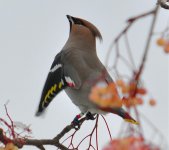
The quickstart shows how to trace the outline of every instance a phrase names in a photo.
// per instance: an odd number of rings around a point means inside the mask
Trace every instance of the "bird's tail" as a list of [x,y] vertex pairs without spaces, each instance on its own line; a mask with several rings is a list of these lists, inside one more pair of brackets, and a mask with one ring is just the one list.
[[127,122],[134,124],[139,125],[139,122],[134,119],[126,112],[125,113],[125,117],[123,119]]
[[128,112],[127,112],[122,108],[101,108],[102,110],[108,112],[113,113],[121,117],[127,122],[134,124],[139,125],[139,122],[138,122],[130,116]]

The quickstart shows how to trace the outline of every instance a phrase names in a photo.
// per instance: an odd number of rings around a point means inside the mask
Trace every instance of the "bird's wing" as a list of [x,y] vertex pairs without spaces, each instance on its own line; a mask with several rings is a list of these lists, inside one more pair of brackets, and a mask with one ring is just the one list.
[[[72,69],[70,76],[65,70],[67,67],[66,68],[62,60],[62,59],[64,56],[61,51],[59,54],[57,54],[53,63],[48,74],[44,87],[42,91],[41,97],[37,113],[36,112],[36,116],[38,116],[42,114],[42,113],[45,109],[58,93],[64,89],[69,86],[70,87],[74,87],[77,80],[79,80],[78,76],[75,70],[73,70],[73,68],[71,68],[71,64],[68,69]],[[72,75],[73,74],[75,75]]]

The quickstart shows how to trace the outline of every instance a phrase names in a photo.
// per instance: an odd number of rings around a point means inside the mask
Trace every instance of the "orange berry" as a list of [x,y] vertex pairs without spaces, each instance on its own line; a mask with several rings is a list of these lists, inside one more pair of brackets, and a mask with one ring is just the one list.
[[156,105],[156,101],[154,99],[150,99],[149,102],[149,103],[151,106],[155,106]]
[[123,99],[122,102],[124,106],[129,107],[133,106],[134,105],[133,100],[134,99]]
[[90,94],[89,95],[90,100],[97,104],[98,105],[100,105],[102,107],[106,107],[110,106],[115,107],[121,107],[122,103],[121,105],[121,101],[118,95],[118,94],[115,83],[111,83],[106,87],[102,87],[104,88],[100,87],[94,86],[92,89]]
[[123,80],[119,79],[116,81],[116,84],[120,87],[124,87],[125,86],[125,82]]
[[142,105],[143,103],[143,99],[141,98],[137,98],[137,104]]
[[9,143],[5,146],[5,150],[18,150],[18,149],[13,143]]
[[143,95],[145,95],[147,92],[148,91],[144,88],[139,88],[138,90],[137,88],[137,93]]
[[123,94],[127,94],[129,91],[129,87],[128,86],[124,86],[123,88],[122,86],[122,92]]
[[158,46],[164,46],[166,44],[166,40],[162,38],[159,38],[156,42]]
[[138,104],[137,99],[135,96],[134,98],[132,98],[130,99],[132,107],[133,106],[134,106]]
[[164,48],[164,51],[167,53],[169,53],[169,43],[167,43]]

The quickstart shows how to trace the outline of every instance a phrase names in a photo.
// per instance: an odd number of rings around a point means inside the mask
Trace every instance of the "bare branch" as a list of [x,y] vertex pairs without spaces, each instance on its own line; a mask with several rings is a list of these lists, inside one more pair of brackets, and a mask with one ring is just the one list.
[[[43,150],[46,150],[41,148],[43,148],[43,145],[52,145],[57,147],[63,150],[67,150],[69,149],[60,143],[60,139],[71,130],[75,128],[74,127],[71,123],[71,125],[66,126],[57,136],[52,139],[25,139],[25,141],[24,145],[30,145],[35,146]],[[83,123],[86,119],[86,117],[82,118],[80,121],[80,125],[84,124]]]
[[[52,139],[35,139],[21,138],[17,138],[11,139],[9,138],[4,134],[2,129],[0,129],[0,140],[5,146],[8,143],[12,142],[13,143],[19,148],[23,148],[22,147],[27,145],[32,146],[34,146],[40,149],[41,150],[45,150],[44,145],[52,145],[58,147],[60,149],[65,150],[69,150],[69,149],[60,143],[60,139],[71,130],[75,128],[74,127],[71,123],[70,125],[66,126],[57,136]],[[79,122],[80,122],[80,127],[86,119],[86,117],[82,118]]]
[[139,68],[138,73],[136,75],[134,80],[137,81],[139,81],[140,77],[145,66],[145,62],[146,62],[149,49],[151,42],[152,37],[155,25],[157,17],[158,9],[159,11],[159,6],[156,6],[156,7],[153,14],[154,15],[150,29],[150,30],[147,41],[146,46],[144,52],[144,54],[142,58],[141,64]]
[[111,52],[113,47],[116,45],[116,47],[118,43],[120,38],[124,35],[127,34],[127,33],[134,23],[140,19],[150,15],[153,15],[155,11],[155,9],[154,9],[150,11],[149,11],[137,16],[130,18],[127,20],[127,24],[125,28],[120,32],[110,45],[107,53],[106,60],[105,65],[106,63],[106,68],[110,68],[108,66],[108,62],[110,55]]

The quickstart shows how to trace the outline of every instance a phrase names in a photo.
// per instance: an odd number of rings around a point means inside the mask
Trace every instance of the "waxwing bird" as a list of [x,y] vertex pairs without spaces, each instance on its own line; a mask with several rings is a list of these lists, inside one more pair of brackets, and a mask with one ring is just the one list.
[[[105,114],[109,112],[113,113],[118,115],[127,121],[137,124],[137,123],[122,107],[116,108],[106,108],[102,109],[99,107],[89,99],[89,95],[94,82],[95,81],[100,80],[97,82],[103,82],[107,84],[114,82],[101,62],[98,57],[96,53],[96,38],[102,40],[102,37],[98,29],[91,23],[83,19],[74,17],[67,15],[70,25],[70,30],[69,37],[66,43],[60,52],[56,56],[48,74],[42,93],[37,113],[35,114],[38,116],[42,114],[46,108],[55,97],[58,93],[64,89],[67,94],[72,101],[80,110],[82,114],[86,114],[90,117],[90,114]],[[103,72],[104,72],[104,78],[99,79]]]

